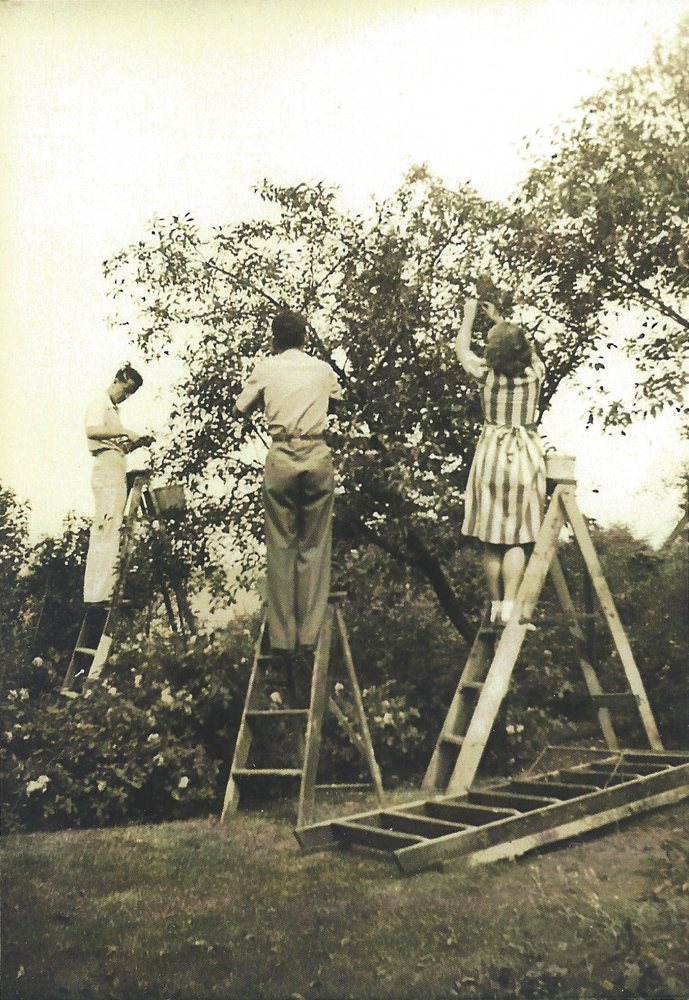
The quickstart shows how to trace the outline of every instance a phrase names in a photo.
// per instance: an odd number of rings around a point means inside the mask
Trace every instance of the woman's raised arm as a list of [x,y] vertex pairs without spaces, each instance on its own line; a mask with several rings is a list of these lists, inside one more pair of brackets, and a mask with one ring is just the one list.
[[459,362],[467,373],[476,378],[480,378],[485,374],[486,368],[485,362],[471,350],[471,337],[478,304],[477,300],[471,298],[466,301],[461,325],[455,341],[455,349]]

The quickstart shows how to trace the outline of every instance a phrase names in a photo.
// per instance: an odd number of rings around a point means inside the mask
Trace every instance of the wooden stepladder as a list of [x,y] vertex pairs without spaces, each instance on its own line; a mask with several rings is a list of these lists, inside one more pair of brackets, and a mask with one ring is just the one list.
[[[121,529],[116,582],[111,600],[105,607],[97,605],[87,606],[80,630],[60,692],[69,697],[78,696],[76,686],[99,678],[112,647],[113,639],[122,613],[124,581],[130,565],[134,547],[135,522],[141,511],[153,516],[163,516],[156,494],[164,495],[166,488],[150,491],[149,485],[152,474],[147,470],[133,474],[133,483],[129,492]],[[179,615],[179,627],[176,621],[170,593],[162,571],[158,580],[171,628],[176,632],[186,624],[191,632],[195,631],[194,619],[185,594],[175,581],[170,581],[169,585],[175,594]],[[177,494],[175,503],[171,503],[170,509],[183,507],[183,492]],[[165,535],[165,544],[169,547],[169,541]],[[179,492],[182,487],[175,487]]]
[[[291,778],[300,781],[297,829],[313,821],[316,791],[373,787],[380,803],[383,797],[382,780],[372,745],[341,606],[342,592],[331,592],[325,618],[320,631],[313,659],[308,707],[295,707],[285,702],[298,700],[289,660],[270,652],[265,607],[262,616],[259,636],[255,648],[254,659],[221,815],[221,822],[238,809],[241,782],[255,778]],[[371,778],[370,783],[317,785],[322,723],[327,708],[332,712],[364,760]],[[349,691],[354,708],[354,722],[347,714],[339,700],[339,694],[345,687],[340,684],[332,685],[329,668],[336,638],[335,628],[338,634],[347,675]],[[291,753],[290,766],[279,766],[273,761],[253,763],[250,758],[266,739],[264,727],[271,724],[284,724],[280,745],[281,765]],[[284,701],[281,692],[288,692]]]
[[[635,705],[652,751],[664,751],[646,693],[628,641],[606,581],[585,520],[576,501],[573,479],[560,479],[557,483],[518,592],[512,617],[501,633],[491,629],[485,618],[471,649],[422,784],[425,790],[442,790],[451,795],[462,795],[471,788],[500,706],[508,690],[510,679],[542,590],[546,576],[550,572],[560,604],[569,623],[578,661],[589,693],[597,710],[599,721],[607,746],[618,751],[619,745],[612,723],[610,710]],[[583,631],[557,555],[560,534],[564,524],[569,524],[584,561],[586,570],[585,584],[586,623],[592,622],[594,593],[608,625],[625,674],[628,690],[622,693],[604,693],[594,668],[592,626]]]

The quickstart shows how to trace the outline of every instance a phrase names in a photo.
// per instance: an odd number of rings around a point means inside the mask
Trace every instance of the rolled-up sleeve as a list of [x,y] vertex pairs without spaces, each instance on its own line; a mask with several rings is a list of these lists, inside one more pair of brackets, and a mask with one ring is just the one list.
[[235,406],[241,413],[248,413],[256,406],[265,389],[265,380],[262,363],[259,363],[249,377],[240,394],[235,401]]
[[336,400],[341,400],[343,397],[343,393],[341,385],[333,369],[329,368],[329,398]]

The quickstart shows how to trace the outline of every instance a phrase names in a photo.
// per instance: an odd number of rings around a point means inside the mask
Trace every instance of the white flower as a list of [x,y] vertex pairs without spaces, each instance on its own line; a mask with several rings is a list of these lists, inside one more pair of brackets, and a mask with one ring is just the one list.
[[178,788],[183,789],[184,789],[188,786],[189,782],[189,778],[186,776],[182,776],[184,777],[181,777],[178,783]]
[[141,684],[142,679],[142,675],[140,674],[136,674],[134,678],[134,686],[135,688],[139,688]]
[[174,698],[172,697],[170,689],[166,687],[161,691],[160,700],[164,705],[169,706],[174,704]]
[[147,737],[147,742],[153,742],[159,739],[160,739],[160,737],[158,733],[152,733]]
[[505,728],[507,733],[511,735],[515,733],[515,726],[513,725],[507,725]]
[[28,700],[29,698],[29,692],[26,688],[22,688],[19,692],[19,696],[21,700]]
[[153,758],[153,762],[157,765],[159,765],[159,766],[164,764],[164,759],[163,755],[159,753]]
[[14,700],[18,697],[18,693],[16,689],[11,689],[8,693],[8,700]]
[[106,782],[103,780],[99,780],[97,783],[97,787],[100,792],[104,791],[106,787]]
[[114,697],[118,694],[118,693],[117,689],[113,686],[109,686],[107,690],[110,695]]
[[13,738],[13,733],[10,731],[6,731],[4,735],[5,735],[6,740],[10,743]]
[[343,691],[344,690],[344,686],[341,682],[337,682],[334,687],[334,691],[337,696],[339,696]]
[[38,656],[32,660],[32,665],[35,667],[42,667],[44,662],[42,658]]
[[271,707],[275,708],[279,707],[282,703],[282,698],[279,692],[275,691],[270,694]]
[[519,733],[523,732],[524,731],[524,727],[522,724],[518,724],[516,727],[516,732]]
[[383,725],[387,725],[392,724],[393,720],[393,716],[390,712],[386,712],[383,716]]
[[35,781],[31,781],[27,783],[27,794],[30,794],[35,791],[45,792],[50,779],[47,775],[42,775]]

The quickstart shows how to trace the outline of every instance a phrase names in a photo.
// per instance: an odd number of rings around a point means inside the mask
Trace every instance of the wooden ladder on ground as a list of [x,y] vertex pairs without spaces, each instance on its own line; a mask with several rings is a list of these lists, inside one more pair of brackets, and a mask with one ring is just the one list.
[[[551,576],[562,608],[569,622],[578,660],[590,695],[597,710],[600,725],[608,748],[618,750],[619,746],[610,715],[611,710],[633,706],[637,709],[651,749],[662,752],[663,747],[646,693],[628,641],[606,581],[585,520],[577,504],[573,481],[563,481],[555,486],[545,517],[519,589],[510,621],[502,630],[492,628],[485,616],[470,652],[423,781],[422,788],[460,795],[468,792],[473,782],[500,706],[507,692],[513,670],[528,630],[548,572]],[[604,693],[595,670],[593,650],[593,596],[595,592],[623,667],[628,689],[622,693]],[[568,523],[585,562],[585,592],[587,633],[583,632],[557,553],[561,529]]]
[[[265,606],[262,615],[259,637],[256,643],[253,664],[221,815],[221,822],[238,809],[241,782],[253,779],[291,778],[300,781],[297,829],[313,821],[316,791],[373,787],[379,802],[383,800],[381,775],[375,757],[350,647],[341,604],[344,592],[331,592],[325,618],[319,634],[311,671],[309,707],[296,707],[285,704],[279,689],[287,693],[289,700],[296,699],[289,659],[270,653]],[[334,714],[350,740],[363,757],[371,778],[371,783],[318,785],[317,780],[322,725],[326,707]],[[281,722],[299,724],[282,746],[284,753],[291,742],[297,759],[294,766],[250,766],[250,751],[265,744],[264,726]],[[335,628],[339,636],[355,718],[354,723],[339,703],[337,688],[329,693],[329,668],[336,637]]]
[[[98,680],[113,644],[113,639],[122,613],[124,580],[129,569],[133,550],[135,522],[142,508],[150,515],[155,514],[148,490],[151,474],[146,470],[134,475],[133,484],[127,498],[127,505],[121,529],[117,573],[112,599],[105,607],[95,605],[87,606],[60,693],[68,697],[77,697],[81,691],[74,689],[84,683]],[[185,595],[174,580],[170,584],[176,596],[181,629],[185,623],[195,632],[192,613]],[[168,586],[161,571],[159,575],[159,583],[169,621],[174,632],[178,630]]]

